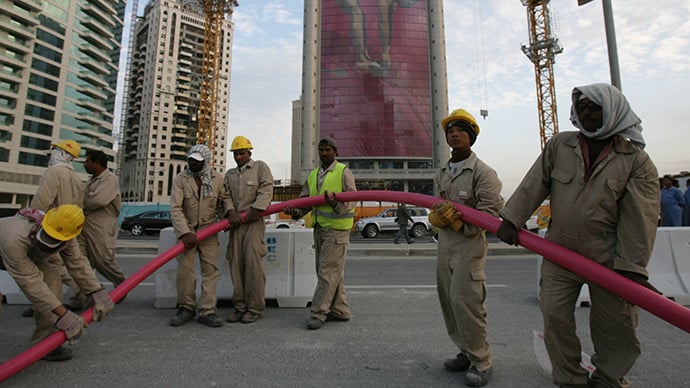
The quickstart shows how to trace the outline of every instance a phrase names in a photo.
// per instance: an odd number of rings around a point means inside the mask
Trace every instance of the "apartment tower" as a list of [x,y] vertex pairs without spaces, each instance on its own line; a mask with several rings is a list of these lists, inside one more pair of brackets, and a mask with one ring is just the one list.
[[[120,182],[123,201],[169,202],[173,180],[186,166],[186,156],[190,147],[197,143],[198,118],[204,39],[204,15],[194,1],[153,0],[146,6],[143,16],[134,25],[128,92],[126,100],[123,141],[121,152]],[[226,132],[228,124],[230,73],[234,25],[227,17],[222,24],[221,55],[218,78],[219,82],[216,113],[215,148],[211,150],[214,158],[214,169],[221,173],[226,171]]]

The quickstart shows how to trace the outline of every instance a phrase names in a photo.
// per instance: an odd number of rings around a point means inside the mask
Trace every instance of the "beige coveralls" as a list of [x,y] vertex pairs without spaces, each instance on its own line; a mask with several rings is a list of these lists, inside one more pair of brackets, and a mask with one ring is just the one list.
[[104,170],[100,175],[94,176],[87,182],[84,195],[83,208],[85,216],[85,222],[82,232],[78,237],[80,251],[86,255],[94,268],[117,287],[121,283],[126,279],[115,258],[115,247],[118,231],[117,219],[121,208],[121,199],[118,178],[108,170]]
[[[213,195],[205,199],[193,176],[183,173],[177,175],[174,180],[171,198],[171,214],[172,222],[175,233],[178,238],[187,233],[195,233],[219,220],[218,215],[223,215],[223,208],[227,195],[223,185],[223,175],[212,172]],[[178,306],[194,311],[197,305],[196,300],[196,286],[195,257],[198,252],[200,262],[201,280],[201,293],[199,303],[199,316],[202,317],[216,313],[217,295],[217,283],[220,277],[220,272],[217,265],[218,259],[218,235],[212,235],[203,241],[199,241],[195,248],[186,250],[177,257],[178,265],[176,284]]]
[[[50,209],[65,204],[73,204],[81,207],[83,203],[84,184],[79,178],[70,166],[58,164],[47,168],[40,180],[38,189],[31,202],[30,207],[36,209],[46,212]],[[60,274],[62,283],[71,288],[74,294],[73,299],[69,303],[73,305],[83,305],[86,301],[86,297],[80,290],[77,284],[72,278],[61,262],[60,257],[63,255],[51,255],[48,259],[55,265]],[[72,239],[68,244],[73,245],[79,250],[79,245],[77,239]]]
[[[52,326],[58,317],[51,311],[62,304],[62,287],[59,273],[47,255],[35,248],[28,236],[34,224],[25,217],[17,216],[0,218],[0,254],[8,273],[12,276],[22,291],[32,303],[35,309],[35,315],[36,327],[32,336],[32,343],[36,343],[52,334],[55,330]],[[86,294],[90,294],[102,288],[85,256],[81,255],[77,244],[67,244],[56,259],[62,262],[73,279]],[[50,256],[58,256],[57,253]]]
[[[589,181],[584,182],[585,166],[577,132],[562,132],[550,140],[500,214],[515,225],[523,225],[534,209],[550,194],[551,221],[545,238],[612,269],[629,271],[647,275],[646,267],[651,254],[655,238],[660,199],[657,170],[647,154],[620,136],[615,137],[612,151],[596,166]],[[544,322],[545,342],[553,368],[552,376],[556,384],[587,384],[587,372],[580,366],[581,346],[576,331],[574,313],[577,297],[585,280],[548,260],[543,260],[541,270],[540,303]],[[597,370],[592,377],[601,380],[608,386],[628,386],[625,376],[641,352],[640,345],[635,332],[638,320],[638,309],[619,297],[599,287],[589,284],[592,304],[590,314],[590,332],[596,353],[591,358]]]
[[[233,284],[233,307],[239,311],[249,311],[256,314],[261,314],[265,307],[265,275],[263,265],[263,259],[268,253],[265,238],[265,223],[262,219],[234,226],[230,229],[227,253],[227,258],[229,262],[231,279]],[[226,205],[226,212],[233,209],[239,213],[248,211],[250,207],[262,212],[270,205],[273,195],[273,177],[269,167],[265,162],[258,160],[249,160],[244,166],[232,168],[225,173],[224,184],[229,195],[229,200]]]
[[[437,263],[437,286],[440,304],[448,334],[461,353],[465,354],[474,366],[480,371],[486,370],[492,366],[492,351],[487,339],[486,280],[485,269],[488,247],[484,230],[474,225],[465,223],[459,232],[455,232],[450,226],[440,229],[438,238]],[[447,165],[439,170],[435,177],[435,194],[442,198],[468,206],[496,217],[504,202],[500,194],[502,185],[494,170],[478,158],[473,152],[464,162],[462,169],[453,176]]]
[[[349,243],[350,230],[340,230],[325,228],[316,224],[313,232],[315,248],[315,264],[318,279],[311,306],[311,316],[320,320],[325,321],[329,312],[339,318],[347,319],[351,318],[351,309],[346,297],[344,275],[345,260]],[[346,168],[343,172],[342,181],[342,192],[356,192],[356,185],[354,177],[350,169]],[[333,211],[338,214],[345,214],[356,207],[356,202],[339,202]],[[300,197],[308,197],[310,193],[307,178],[301,190]],[[318,175],[316,192],[321,190],[325,174]],[[326,170],[333,171],[337,161],[336,159]],[[302,209],[303,215],[312,209]]]

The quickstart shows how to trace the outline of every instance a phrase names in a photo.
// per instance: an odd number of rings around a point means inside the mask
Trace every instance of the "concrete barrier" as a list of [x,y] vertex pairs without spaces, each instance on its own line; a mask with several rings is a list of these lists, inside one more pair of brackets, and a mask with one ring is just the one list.
[[683,305],[690,305],[690,227],[658,227],[654,248],[647,268],[650,275],[648,280],[667,297]]
[[[317,282],[312,231],[311,229],[293,228],[289,229],[267,229],[265,238],[269,254],[264,259],[264,270],[266,277],[266,284],[265,295],[266,299],[275,299],[279,307],[294,307],[301,308],[306,307],[311,300]],[[177,305],[176,284],[177,260],[171,260],[155,272],[155,294],[154,307],[159,308],[173,308]],[[229,265],[226,259],[228,236],[227,232],[218,233],[219,241],[219,252],[218,265],[221,271],[221,277],[218,283],[217,296],[219,300],[231,300],[233,288],[229,272]],[[159,239],[159,254],[173,246],[177,241],[172,228],[166,228],[161,231]],[[197,259],[197,295],[200,295],[200,277]]]

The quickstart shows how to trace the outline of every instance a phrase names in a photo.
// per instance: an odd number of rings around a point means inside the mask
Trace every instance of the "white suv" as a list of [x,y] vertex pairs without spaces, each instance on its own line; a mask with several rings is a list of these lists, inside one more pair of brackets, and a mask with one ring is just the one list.
[[[397,216],[397,208],[390,208],[382,210],[377,216],[359,219],[355,224],[355,231],[360,233],[366,238],[374,238],[384,231],[396,231],[400,228],[395,220]],[[408,231],[415,237],[424,237],[432,227],[428,219],[429,209],[418,207],[409,207],[408,211],[411,217],[411,222],[408,226]]]

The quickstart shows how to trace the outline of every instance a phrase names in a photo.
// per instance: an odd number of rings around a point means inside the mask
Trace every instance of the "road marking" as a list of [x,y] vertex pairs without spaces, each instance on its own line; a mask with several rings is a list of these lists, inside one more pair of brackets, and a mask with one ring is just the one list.
[[[435,289],[438,287],[435,285],[356,285],[354,286],[350,285],[346,285],[346,289],[395,289],[404,288],[427,289]],[[486,286],[488,288],[507,288],[507,285],[503,284],[491,284]]]

